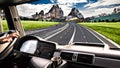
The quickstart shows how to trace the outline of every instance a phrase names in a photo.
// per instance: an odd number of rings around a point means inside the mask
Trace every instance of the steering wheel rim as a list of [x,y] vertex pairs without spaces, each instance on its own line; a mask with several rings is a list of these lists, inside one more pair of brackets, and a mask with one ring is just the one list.
[[[10,54],[14,47],[14,44],[17,40],[17,38],[13,37],[11,42],[6,42],[0,45],[1,46],[0,49],[2,49],[0,52],[0,60],[3,60],[4,59]],[[8,31],[7,34],[9,34]],[[6,45],[5,46],[5,44],[6,44]]]

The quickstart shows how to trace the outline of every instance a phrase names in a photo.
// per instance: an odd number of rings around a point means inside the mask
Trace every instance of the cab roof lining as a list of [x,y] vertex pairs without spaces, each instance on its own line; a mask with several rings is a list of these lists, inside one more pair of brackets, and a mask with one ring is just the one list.
[[30,2],[34,1],[38,1],[36,0],[0,0],[0,7],[10,6],[17,5]]

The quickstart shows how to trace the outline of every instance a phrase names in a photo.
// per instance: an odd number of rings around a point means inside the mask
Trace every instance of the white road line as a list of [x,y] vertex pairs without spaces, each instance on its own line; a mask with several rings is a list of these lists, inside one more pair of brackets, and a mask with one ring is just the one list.
[[43,36],[41,37],[44,38],[45,38],[55,33],[56,32],[61,30],[65,28],[68,24],[66,24],[66,25],[61,27],[57,29],[47,33]]
[[104,47],[105,51],[107,49],[109,49],[109,48],[108,44],[107,44],[97,36],[91,31],[87,28],[82,26],[80,26],[84,28],[92,34],[98,39],[105,45],[105,49]]
[[44,29],[32,31],[26,31],[25,35],[26,34],[31,34],[36,33],[47,30],[50,28],[46,28],[48,29]]
[[69,26],[68,22],[65,26],[57,30],[56,33],[53,34],[43,39],[49,40],[47,39],[49,39],[60,33],[69,27]]
[[84,32],[83,31],[79,25],[79,29],[81,30],[83,37],[86,41],[87,44],[88,42]]
[[107,38],[101,34],[93,30],[93,31],[99,35],[104,38],[108,41],[110,42],[117,47],[120,48],[120,46],[118,44]]
[[72,44],[73,43],[76,31],[76,27],[74,25],[74,31],[72,36],[68,44]]
[[84,36],[83,36],[85,40],[86,38],[85,34]]
[[[118,44],[107,38],[101,34],[97,32],[90,28],[89,29],[87,29],[87,27],[82,27],[85,28],[88,30],[88,31],[92,32],[95,36],[96,36],[92,31],[96,32],[94,33],[96,33],[105,39],[110,42],[117,47],[120,48],[120,46]],[[89,30],[90,29],[93,30],[91,31]],[[101,40],[98,36],[97,38],[99,38]],[[103,40],[102,42],[104,42],[106,44]]]

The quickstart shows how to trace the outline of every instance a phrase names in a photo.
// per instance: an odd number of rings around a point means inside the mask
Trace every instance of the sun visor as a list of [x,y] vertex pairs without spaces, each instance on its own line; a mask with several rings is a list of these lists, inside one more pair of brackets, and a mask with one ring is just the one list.
[[8,6],[21,4],[30,2],[34,1],[38,1],[36,0],[0,0],[0,7]]

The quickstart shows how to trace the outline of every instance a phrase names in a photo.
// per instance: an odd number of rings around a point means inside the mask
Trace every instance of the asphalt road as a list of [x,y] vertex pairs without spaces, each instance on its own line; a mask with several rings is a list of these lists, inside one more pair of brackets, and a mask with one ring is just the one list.
[[91,30],[87,28],[75,23],[76,22],[70,22],[68,23],[61,23],[61,24],[46,28],[34,30],[28,31],[25,33],[28,35],[33,35],[38,36],[44,39],[55,42],[59,44],[64,45],[71,44],[75,42],[81,42],[90,43],[88,42],[93,43],[100,43],[104,44],[104,43],[109,45],[110,44],[110,47],[115,48],[117,47],[113,45],[110,43],[111,42],[107,43],[108,41],[106,43],[106,39],[103,40],[102,37],[97,34]]

